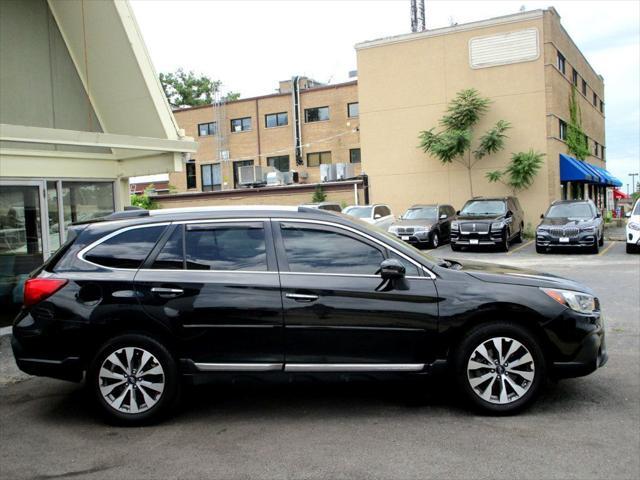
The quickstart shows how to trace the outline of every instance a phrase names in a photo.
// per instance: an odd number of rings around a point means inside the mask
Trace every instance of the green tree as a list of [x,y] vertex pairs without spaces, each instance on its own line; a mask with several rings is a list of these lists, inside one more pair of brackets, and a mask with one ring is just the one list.
[[581,110],[578,104],[576,94],[577,89],[573,85],[569,101],[570,122],[567,126],[567,133],[566,140],[568,152],[573,155],[578,159],[583,160],[590,154],[587,137],[582,129],[582,125]]
[[142,195],[131,194],[130,201],[131,205],[145,209],[150,210],[159,208],[157,203],[155,201],[151,196],[151,192],[154,188],[154,184],[149,184]]
[[318,203],[323,202],[326,200],[326,195],[321,185],[319,184],[317,185],[316,185],[312,199],[313,204],[314,203]]
[[489,108],[490,99],[481,97],[478,91],[474,89],[467,89],[459,92],[448,106],[446,113],[439,122],[443,130],[436,133],[436,127],[423,131],[419,135],[420,142],[419,146],[423,151],[436,157],[444,164],[456,161],[460,163],[467,169],[469,182],[470,194],[473,197],[473,184],[471,170],[479,160],[503,149],[506,136],[505,131],[512,127],[507,121],[500,120],[480,137],[477,148],[472,151],[472,147],[474,128]]
[[504,171],[493,171],[486,174],[487,179],[491,182],[497,182],[499,181],[509,187],[514,195],[518,192],[526,189],[530,187],[543,163],[544,153],[536,152],[532,149],[527,152],[520,152],[512,154],[510,163]]
[[[199,75],[191,71],[186,72],[181,68],[173,72],[159,74],[159,78],[166,96],[169,102],[172,107],[188,107],[212,104],[213,100],[213,96],[220,88],[221,82],[217,80],[213,80],[209,77],[205,75]],[[234,92],[229,92],[223,100],[228,101],[237,100],[241,94]]]

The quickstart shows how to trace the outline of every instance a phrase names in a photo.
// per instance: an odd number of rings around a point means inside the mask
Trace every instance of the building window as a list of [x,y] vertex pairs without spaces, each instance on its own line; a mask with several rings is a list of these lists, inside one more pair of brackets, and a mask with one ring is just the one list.
[[594,142],[594,156],[599,157],[599,146],[598,142]]
[[564,75],[566,72],[566,61],[564,56],[558,51],[557,54],[557,67]]
[[360,148],[356,148],[354,149],[350,149],[350,163],[361,163],[361,152]]
[[219,163],[214,164],[206,164],[201,166],[202,188],[203,191],[216,191],[221,190],[221,167]]
[[559,122],[559,138],[562,140],[566,140],[567,136],[567,123],[560,119]]
[[204,136],[215,135],[217,131],[217,127],[216,122],[209,122],[211,123],[206,123],[198,124],[198,135],[200,136]]
[[593,105],[597,107],[598,99],[598,98],[595,92],[593,92]]
[[576,69],[574,68],[572,72],[572,79],[573,85],[577,87],[578,85],[578,79],[579,75]]
[[348,103],[348,117],[352,118],[354,117],[358,117],[359,115],[359,104],[360,103],[357,102],[353,103]]
[[606,160],[606,156],[605,151],[606,153],[606,148],[603,146],[601,146],[601,158],[602,160]]
[[247,131],[251,130],[251,117],[243,117],[245,118],[231,119],[231,133],[238,132]]
[[330,150],[325,152],[321,152],[309,153],[307,155],[307,166],[310,167],[318,166],[321,164],[332,164],[331,154]]
[[288,125],[288,116],[287,112],[277,113],[269,114],[265,115],[265,128],[271,128],[280,126],[284,126]]
[[587,96],[587,83],[583,78],[582,83],[582,91],[583,95]]
[[196,188],[196,164],[193,160],[186,163],[186,183],[187,189],[192,189]]
[[601,99],[600,101],[600,112],[603,113],[604,113],[604,103]]
[[289,166],[289,155],[283,155],[281,156],[267,157],[267,164],[269,167],[273,167],[277,170],[281,172],[288,172],[290,167]]
[[324,121],[329,120],[329,106],[320,107],[305,109],[305,122],[309,123],[313,122]]

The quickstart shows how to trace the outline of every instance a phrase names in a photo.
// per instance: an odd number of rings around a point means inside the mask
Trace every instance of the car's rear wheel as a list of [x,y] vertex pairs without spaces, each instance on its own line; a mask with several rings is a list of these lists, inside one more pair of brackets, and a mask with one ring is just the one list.
[[166,348],[158,341],[148,336],[140,334],[124,334],[111,339],[104,344],[94,358],[88,373],[87,382],[94,393],[101,410],[109,420],[129,425],[148,423],[158,419],[172,408],[178,400],[180,387],[176,362]]
[[512,414],[528,406],[535,398],[543,385],[546,374],[546,368],[544,354],[537,338],[525,328],[515,324],[504,322],[495,322],[482,325],[471,330],[462,340],[454,355],[454,365],[457,383],[460,390],[472,405],[487,413],[502,414]]
[[435,249],[436,248],[438,248],[439,244],[439,235],[437,231],[435,231],[432,233],[431,242],[431,247]]

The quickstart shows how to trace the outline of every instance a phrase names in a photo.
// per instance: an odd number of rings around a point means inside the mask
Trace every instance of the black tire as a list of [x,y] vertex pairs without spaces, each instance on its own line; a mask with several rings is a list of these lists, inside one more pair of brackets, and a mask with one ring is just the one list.
[[521,222],[520,228],[517,235],[516,236],[513,241],[515,242],[513,243],[522,243],[523,239],[523,232],[524,226]]
[[450,246],[452,251],[456,251],[456,252],[461,250],[461,247],[460,247],[454,243],[451,243]]
[[440,240],[438,231],[434,231],[432,234],[430,242],[430,246],[435,249],[440,245]]
[[508,252],[509,250],[509,234],[507,230],[506,229],[503,235],[503,240],[501,244],[499,244],[499,247],[500,251],[504,252]]
[[599,240],[599,245],[600,247],[604,246],[604,232],[603,232]]
[[638,250],[637,246],[631,243],[626,243],[626,253],[630,254],[632,253],[636,253]]
[[[465,334],[453,354],[453,364],[455,371],[455,378],[458,389],[463,395],[467,402],[482,412],[497,415],[507,415],[516,413],[529,406],[537,396],[545,382],[546,376],[546,361],[540,340],[526,328],[514,323],[500,321],[479,325]],[[505,385],[509,381],[525,381],[526,391],[518,398],[516,390],[511,387],[507,388],[507,403],[497,403],[500,399],[498,395],[492,401],[481,398],[481,394],[472,388],[470,376],[472,371],[469,362],[474,354],[475,349],[496,337],[505,337],[519,342],[531,354],[532,362],[520,367],[526,374],[533,375],[532,381],[528,381],[511,370],[511,376],[508,371],[503,381]],[[513,359],[516,354],[525,352],[519,348],[509,353],[509,357],[505,360]],[[490,377],[486,382],[491,382],[486,388],[500,388],[501,384],[494,384]],[[508,348],[509,343],[500,341],[503,349]],[[479,369],[472,372],[478,371],[477,375],[484,375],[485,370]],[[475,386],[482,390],[483,383]],[[533,365],[532,372],[526,368]],[[493,372],[489,367],[486,372]],[[497,369],[492,370],[500,377],[497,373]]]
[[599,241],[596,236],[596,239],[595,237],[594,242],[590,249],[590,253],[594,254],[598,254],[599,252],[599,245],[600,245]]
[[[101,412],[106,418],[110,422],[122,425],[139,425],[152,423],[160,419],[176,406],[180,397],[180,381],[176,361],[164,345],[152,337],[137,333],[118,335],[104,343],[92,361],[87,374],[87,385],[94,395]],[[154,399],[156,403],[137,413],[127,413],[117,409],[109,403],[101,391],[101,384],[100,371],[103,364],[109,356],[118,351],[130,347],[134,349],[134,357],[142,364],[142,351],[146,351],[154,357],[150,365],[160,364],[163,374],[153,375],[156,381],[163,382],[163,391]],[[136,403],[145,402],[142,392],[143,388],[140,385],[139,392],[133,394],[141,401]],[[128,398],[130,408],[132,402],[131,393],[123,395],[126,400]],[[156,392],[145,387],[144,392],[153,396]],[[115,366],[114,373],[119,373],[122,369]],[[146,365],[138,365],[141,370]],[[125,383],[123,387],[128,387],[130,383]],[[132,390],[138,386],[131,385]],[[142,408],[147,404],[143,403]],[[149,361],[145,364],[149,366]]]
[[548,251],[547,250],[546,248],[541,246],[537,244],[536,243],[535,250],[536,248],[536,253],[540,254],[544,254]]

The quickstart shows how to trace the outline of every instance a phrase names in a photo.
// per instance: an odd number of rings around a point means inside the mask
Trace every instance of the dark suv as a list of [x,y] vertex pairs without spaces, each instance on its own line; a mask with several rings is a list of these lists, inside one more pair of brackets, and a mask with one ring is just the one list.
[[399,374],[418,376],[444,371],[453,377],[465,398],[483,410],[501,413],[517,411],[532,401],[548,376],[559,377],[589,375],[607,360],[599,301],[588,288],[569,280],[515,268],[434,259],[384,232],[354,218],[315,209],[279,207],[119,212],[103,220],[71,227],[66,244],[25,282],[24,307],[14,322],[12,345],[18,366],[27,373],[77,381],[84,377],[101,408],[112,419],[127,423],[144,423],[167,411],[176,403],[183,382],[199,383],[248,375],[283,381],[314,375],[395,377]]
[[453,207],[449,205],[415,205],[411,207],[394,223],[388,229],[389,233],[393,234],[405,241],[419,248],[428,245],[435,248],[449,239],[451,222],[455,216],[455,211]]
[[592,253],[598,253],[599,249],[604,243],[604,222],[594,203],[590,200],[563,200],[552,203],[545,214],[541,215],[542,220],[536,229],[536,252],[543,253],[550,249],[571,247],[586,249]]
[[485,198],[477,197],[466,202],[463,208],[457,214],[457,218],[451,225],[451,250],[458,251],[463,246],[497,246],[504,251],[508,251],[511,242],[521,242],[524,228],[524,213],[517,198],[513,197]]

